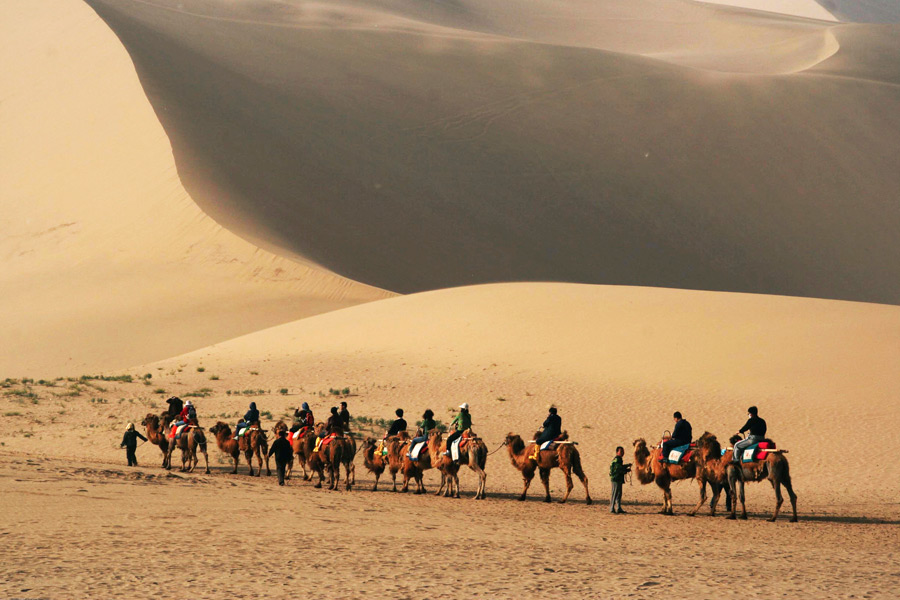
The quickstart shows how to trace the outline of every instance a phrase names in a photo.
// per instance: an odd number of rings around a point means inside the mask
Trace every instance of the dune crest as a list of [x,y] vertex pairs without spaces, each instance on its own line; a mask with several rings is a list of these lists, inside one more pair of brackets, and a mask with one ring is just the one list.
[[4,209],[0,221],[0,252],[4,267],[0,273],[0,333],[5,341],[0,352],[0,372],[5,376],[68,374],[119,367],[164,357],[264,327],[391,294],[348,281],[314,265],[274,255],[239,238],[202,213],[180,183],[168,141],[134,73],[134,67],[114,35],[85,4],[77,1],[34,2],[14,0],[0,4],[4,56],[19,58],[5,62],[0,81],[6,95],[0,108],[0,192]]

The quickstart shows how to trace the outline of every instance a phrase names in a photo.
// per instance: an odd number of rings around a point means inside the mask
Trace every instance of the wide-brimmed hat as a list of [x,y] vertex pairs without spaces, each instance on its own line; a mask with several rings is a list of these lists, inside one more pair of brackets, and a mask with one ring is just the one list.
[[460,409],[468,410],[469,408],[469,407],[468,403],[465,402],[460,405],[459,406]]

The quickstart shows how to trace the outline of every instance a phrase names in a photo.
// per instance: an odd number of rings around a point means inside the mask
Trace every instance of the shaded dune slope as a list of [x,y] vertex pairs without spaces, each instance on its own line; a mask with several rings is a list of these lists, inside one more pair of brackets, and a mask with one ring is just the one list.
[[[796,43],[794,26],[828,40],[823,24],[785,18],[777,61],[807,70],[799,75],[727,74],[723,70],[771,72],[761,56],[724,45],[698,54],[688,34],[660,49],[653,46],[603,49],[556,45],[549,25],[531,41],[491,35],[493,21],[461,5],[461,15],[428,23],[372,7],[258,3],[214,7],[198,2],[180,2],[191,15],[143,2],[127,4],[88,0],[130,51],[146,90],[174,146],[181,179],[207,213],[244,235],[306,257],[350,278],[400,292],[492,281],[554,280],[755,292],[900,303],[900,263],[896,241],[900,210],[895,201],[900,174],[893,164],[900,135],[900,89],[895,80],[862,81],[818,71],[843,54],[830,43]],[[690,5],[734,24],[776,19]],[[649,55],[692,55],[690,67]],[[220,190],[213,199],[206,191],[212,181]]]

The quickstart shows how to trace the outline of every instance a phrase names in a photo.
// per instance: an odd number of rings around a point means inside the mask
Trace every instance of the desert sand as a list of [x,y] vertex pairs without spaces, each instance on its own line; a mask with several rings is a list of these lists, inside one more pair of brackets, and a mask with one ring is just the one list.
[[[900,424],[900,297],[897,244],[900,46],[890,17],[874,0],[848,9],[840,2],[792,2],[748,1],[742,7],[673,0],[573,2],[358,0],[332,2],[180,0],[0,2],[0,203],[0,335],[0,515],[0,596],[12,598],[275,597],[312,593],[336,597],[680,597],[893,598],[900,587],[900,466],[886,459]],[[355,488],[328,492],[296,478],[280,489],[273,477],[236,474],[212,442],[207,449],[211,474],[163,470],[159,449],[145,442],[136,451],[141,467],[128,468],[119,445],[126,424],[162,410],[170,394],[195,401],[202,426],[236,422],[252,401],[260,405],[266,430],[308,401],[321,421],[344,388],[358,438],[377,436],[399,406],[412,424],[427,407],[446,425],[461,401],[471,404],[475,429],[488,445],[487,500],[474,501],[475,477],[464,468],[459,500],[377,490],[357,455]],[[662,496],[655,485],[625,484],[625,515],[609,515],[607,470],[615,447],[642,437],[655,444],[680,409],[695,427],[725,439],[743,424],[748,405],[757,405],[790,462],[800,521],[768,523],[774,495],[767,482],[747,486],[749,521],[684,515],[699,499],[694,481],[674,485],[675,517],[658,515]],[[594,504],[577,481],[568,504],[543,504],[539,481],[520,503],[521,479],[500,443],[509,431],[530,437],[554,404],[581,453]],[[564,478],[554,470],[550,494],[561,498]],[[426,473],[428,492],[437,491],[439,476]]]

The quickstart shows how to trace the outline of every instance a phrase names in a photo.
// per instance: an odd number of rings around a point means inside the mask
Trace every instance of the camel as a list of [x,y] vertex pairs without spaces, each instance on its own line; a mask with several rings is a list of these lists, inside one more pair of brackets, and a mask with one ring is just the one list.
[[192,472],[199,462],[197,455],[198,446],[204,456],[206,464],[206,469],[205,474],[210,474],[208,463],[207,441],[202,429],[198,425],[195,419],[186,431],[183,431],[178,441],[173,436],[168,439],[167,459],[168,469],[171,465],[171,458],[176,446],[182,451],[182,472]]
[[168,441],[165,432],[165,427],[161,426],[160,421],[160,416],[149,412],[141,423],[146,429],[146,436],[149,442],[158,446],[162,452],[163,456],[162,468],[169,469],[169,464]]
[[[773,515],[768,521],[775,522],[784,500],[781,491],[782,484],[786,488],[792,505],[792,517],[789,522],[797,522],[797,497],[792,488],[788,462],[782,451],[771,451],[766,453],[765,458],[748,463],[737,464],[730,462],[732,452],[726,452],[724,459],[728,459],[727,468],[728,485],[732,498],[730,514],[727,518],[732,520],[736,518],[736,505],[739,497],[741,505],[741,519],[747,519],[744,486],[744,482],[757,482],[768,479],[775,491],[776,503]],[[732,446],[742,438],[736,435],[729,440]],[[772,443],[767,438],[765,441]]]
[[[312,429],[308,429],[295,440],[289,431],[287,425],[283,420],[279,420],[273,428],[276,438],[280,430],[288,431],[288,438],[290,442],[295,456],[303,472],[303,481],[310,481],[311,475],[307,469],[307,462],[315,443],[315,434]],[[287,466],[286,478],[291,479],[293,468],[293,459]],[[268,464],[268,455],[267,457],[267,466]]]
[[[657,485],[663,492],[663,507],[659,514],[674,515],[671,488],[672,481],[695,479],[697,472],[697,451],[693,452],[688,462],[676,464],[661,463],[659,459],[661,448],[648,449],[645,439],[641,438],[634,441],[634,464],[633,471],[641,484],[648,484],[655,481]],[[701,483],[702,489],[701,494],[705,493],[705,484]]]
[[417,460],[413,461],[407,456],[410,449],[411,438],[406,432],[402,432],[396,436],[393,436],[387,440],[387,458],[394,485],[392,491],[396,491],[396,475],[398,471],[402,473],[404,480],[400,491],[404,493],[408,491],[410,481],[415,481],[416,485],[415,495],[427,492],[423,482],[423,471],[432,468],[431,456],[426,447]]
[[[253,449],[252,445],[246,445],[243,449],[238,440],[234,440],[232,432],[230,428],[226,423],[219,421],[209,430],[215,437],[217,445],[221,451],[228,455],[233,459],[234,467],[232,474],[237,474],[240,454],[243,450],[250,471],[249,475],[254,476],[252,464]],[[266,448],[268,444],[264,435],[257,439],[257,444],[262,444],[261,448]],[[257,476],[261,473],[262,463],[261,457],[259,459],[259,471]],[[257,446],[257,457],[259,450],[260,446]],[[256,433],[262,433],[258,429]]]
[[488,451],[487,447],[481,438],[474,435],[462,438],[459,453],[459,462],[454,462],[449,456],[445,456],[446,443],[442,441],[442,435],[438,432],[432,432],[429,436],[428,447],[434,467],[440,470],[442,474],[442,490],[446,482],[446,489],[443,496],[459,498],[459,480],[458,473],[462,465],[466,465],[478,475],[479,483],[474,499],[482,499],[486,497],[485,489],[486,475],[484,470]]
[[[505,441],[512,465],[522,473],[524,485],[522,493],[518,500],[524,501],[529,487],[537,469],[545,489],[545,502],[551,502],[549,490],[549,476],[552,469],[557,467],[561,469],[566,478],[567,490],[560,503],[566,502],[573,488],[572,473],[576,474],[584,486],[586,495],[586,503],[590,505],[592,501],[589,492],[588,480],[583,472],[580,459],[580,454],[573,444],[559,444],[555,450],[540,451],[536,461],[533,457],[535,447],[534,443],[526,444],[519,435],[510,432],[506,437]],[[562,435],[567,438],[565,431]]]
[[710,504],[710,516],[715,516],[717,504],[723,489],[726,494],[726,506],[730,511],[731,501],[731,495],[727,483],[727,466],[730,459],[730,455],[723,456],[720,444],[715,435],[705,431],[697,441],[697,448],[695,452],[697,463],[696,475],[700,488],[700,501],[688,515],[693,517],[706,501],[706,484],[709,483],[713,494]]
[[268,454],[268,441],[264,430],[262,429],[259,421],[255,421],[249,425],[242,436],[237,440],[241,451],[244,452],[247,461],[250,468],[250,475],[253,476],[252,461],[252,456],[256,456],[258,465],[257,476],[261,475],[263,461],[263,457],[266,457],[266,464],[267,476],[271,475],[267,454]]
[[[363,455],[363,464],[368,471],[374,474],[376,480],[371,491],[376,491],[380,477],[384,471],[388,464],[387,458],[380,452],[377,452],[378,444],[374,438],[369,437],[364,442],[362,447]],[[396,487],[396,472],[394,472],[394,487]]]
[[[344,464],[347,474],[345,486],[349,492],[352,487],[352,482],[345,458],[345,454],[350,454],[352,459],[351,441],[340,435],[331,440],[327,445],[320,446],[319,450],[311,453],[308,460],[308,465],[311,470],[318,474],[319,480],[314,487],[321,488],[325,479],[324,473],[327,468],[329,474],[328,483],[328,490],[337,490],[339,485],[341,464]],[[324,426],[316,428],[321,430]]]

